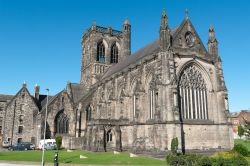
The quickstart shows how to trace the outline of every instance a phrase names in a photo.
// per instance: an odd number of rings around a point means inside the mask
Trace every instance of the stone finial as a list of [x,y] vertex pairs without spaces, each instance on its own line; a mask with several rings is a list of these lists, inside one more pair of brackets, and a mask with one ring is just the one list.
[[22,87],[26,87],[25,88],[27,87],[26,81],[24,81]]
[[92,26],[95,27],[96,27],[96,21],[94,19]]
[[212,55],[218,55],[218,43],[216,38],[214,29],[213,25],[210,25],[209,29],[209,33],[208,44],[207,42],[208,46],[208,53]]
[[167,17],[165,7],[162,12],[162,18],[165,17],[163,18]]
[[209,28],[209,32],[214,32],[214,28],[212,24],[211,24]]
[[92,26],[92,30],[96,30],[96,21],[94,19]]
[[214,28],[212,24],[211,24],[209,28],[209,42],[216,42],[216,40]]
[[189,15],[188,9],[187,7],[185,13],[186,11],[186,19],[188,19],[189,18],[188,14]]
[[163,8],[161,19],[161,29],[163,30],[164,29],[165,30],[168,26],[168,20],[166,19],[168,19],[166,14],[166,10],[164,9]]
[[124,25],[130,25],[128,18],[126,16],[125,22],[124,20]]

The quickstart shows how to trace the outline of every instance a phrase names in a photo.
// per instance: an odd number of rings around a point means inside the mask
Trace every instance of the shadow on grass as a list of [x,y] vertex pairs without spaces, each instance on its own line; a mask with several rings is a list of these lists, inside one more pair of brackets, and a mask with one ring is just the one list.
[[65,158],[59,162],[66,163],[72,163],[74,159],[76,159],[80,156],[76,155],[78,156],[73,156],[66,158]]

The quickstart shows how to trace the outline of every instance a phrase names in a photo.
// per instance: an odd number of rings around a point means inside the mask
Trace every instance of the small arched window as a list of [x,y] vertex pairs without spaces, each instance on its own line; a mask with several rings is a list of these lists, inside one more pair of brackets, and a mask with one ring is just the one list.
[[97,60],[96,58],[97,62],[104,63],[105,63],[105,47],[103,43],[104,42],[100,42],[97,46]]
[[116,44],[113,44],[111,48],[111,56],[110,63],[118,63],[118,46],[117,48]]
[[86,120],[89,121],[91,120],[91,107],[89,105],[86,110]]
[[111,130],[108,130],[107,135],[107,142],[111,142],[112,140],[112,134]]

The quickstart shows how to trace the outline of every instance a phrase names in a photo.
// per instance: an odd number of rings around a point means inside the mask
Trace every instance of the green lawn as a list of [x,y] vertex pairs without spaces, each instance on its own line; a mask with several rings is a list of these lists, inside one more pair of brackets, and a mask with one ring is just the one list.
[[[111,164],[120,165],[166,165],[166,161],[164,161],[142,156],[134,158],[130,158],[128,153],[123,153],[115,155],[113,153],[109,152],[89,152],[77,150],[75,150],[72,152],[68,152],[64,150],[60,150],[59,153],[59,163],[66,163],[87,164],[98,164],[113,165]],[[41,161],[42,151],[15,151],[11,152],[0,152],[0,160],[22,161],[26,161],[39,162]],[[48,162],[52,163],[53,161],[54,151],[46,151],[45,154],[45,162]],[[83,155],[89,158],[86,159],[80,159],[80,155]]]

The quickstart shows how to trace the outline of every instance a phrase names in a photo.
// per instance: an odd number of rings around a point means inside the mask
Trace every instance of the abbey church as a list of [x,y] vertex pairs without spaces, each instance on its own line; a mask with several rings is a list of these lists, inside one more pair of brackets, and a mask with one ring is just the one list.
[[[170,29],[168,19],[164,9],[161,16],[159,30],[159,38],[132,54],[131,53],[131,26],[127,18],[123,24],[121,31],[96,25],[95,22],[82,36],[82,45],[81,74],[80,83],[68,83],[64,89],[54,96],[40,95],[39,86],[35,86],[34,95],[30,94],[25,82],[17,95],[0,95],[0,142],[7,141],[13,144],[24,141],[37,144],[43,137],[45,119],[47,125],[46,138],[54,138],[58,135],[63,136],[63,147],[74,149],[84,149],[94,151],[107,151],[111,150],[141,152],[145,151],[149,152],[170,150],[172,139],[177,137],[179,141],[179,149],[185,150],[231,149],[233,145],[232,127],[229,116],[228,99],[228,94],[223,75],[222,62],[218,52],[218,44],[213,27],[209,27],[207,49],[203,44],[188,16],[174,29]],[[45,118],[46,105],[48,100],[48,114]]]

